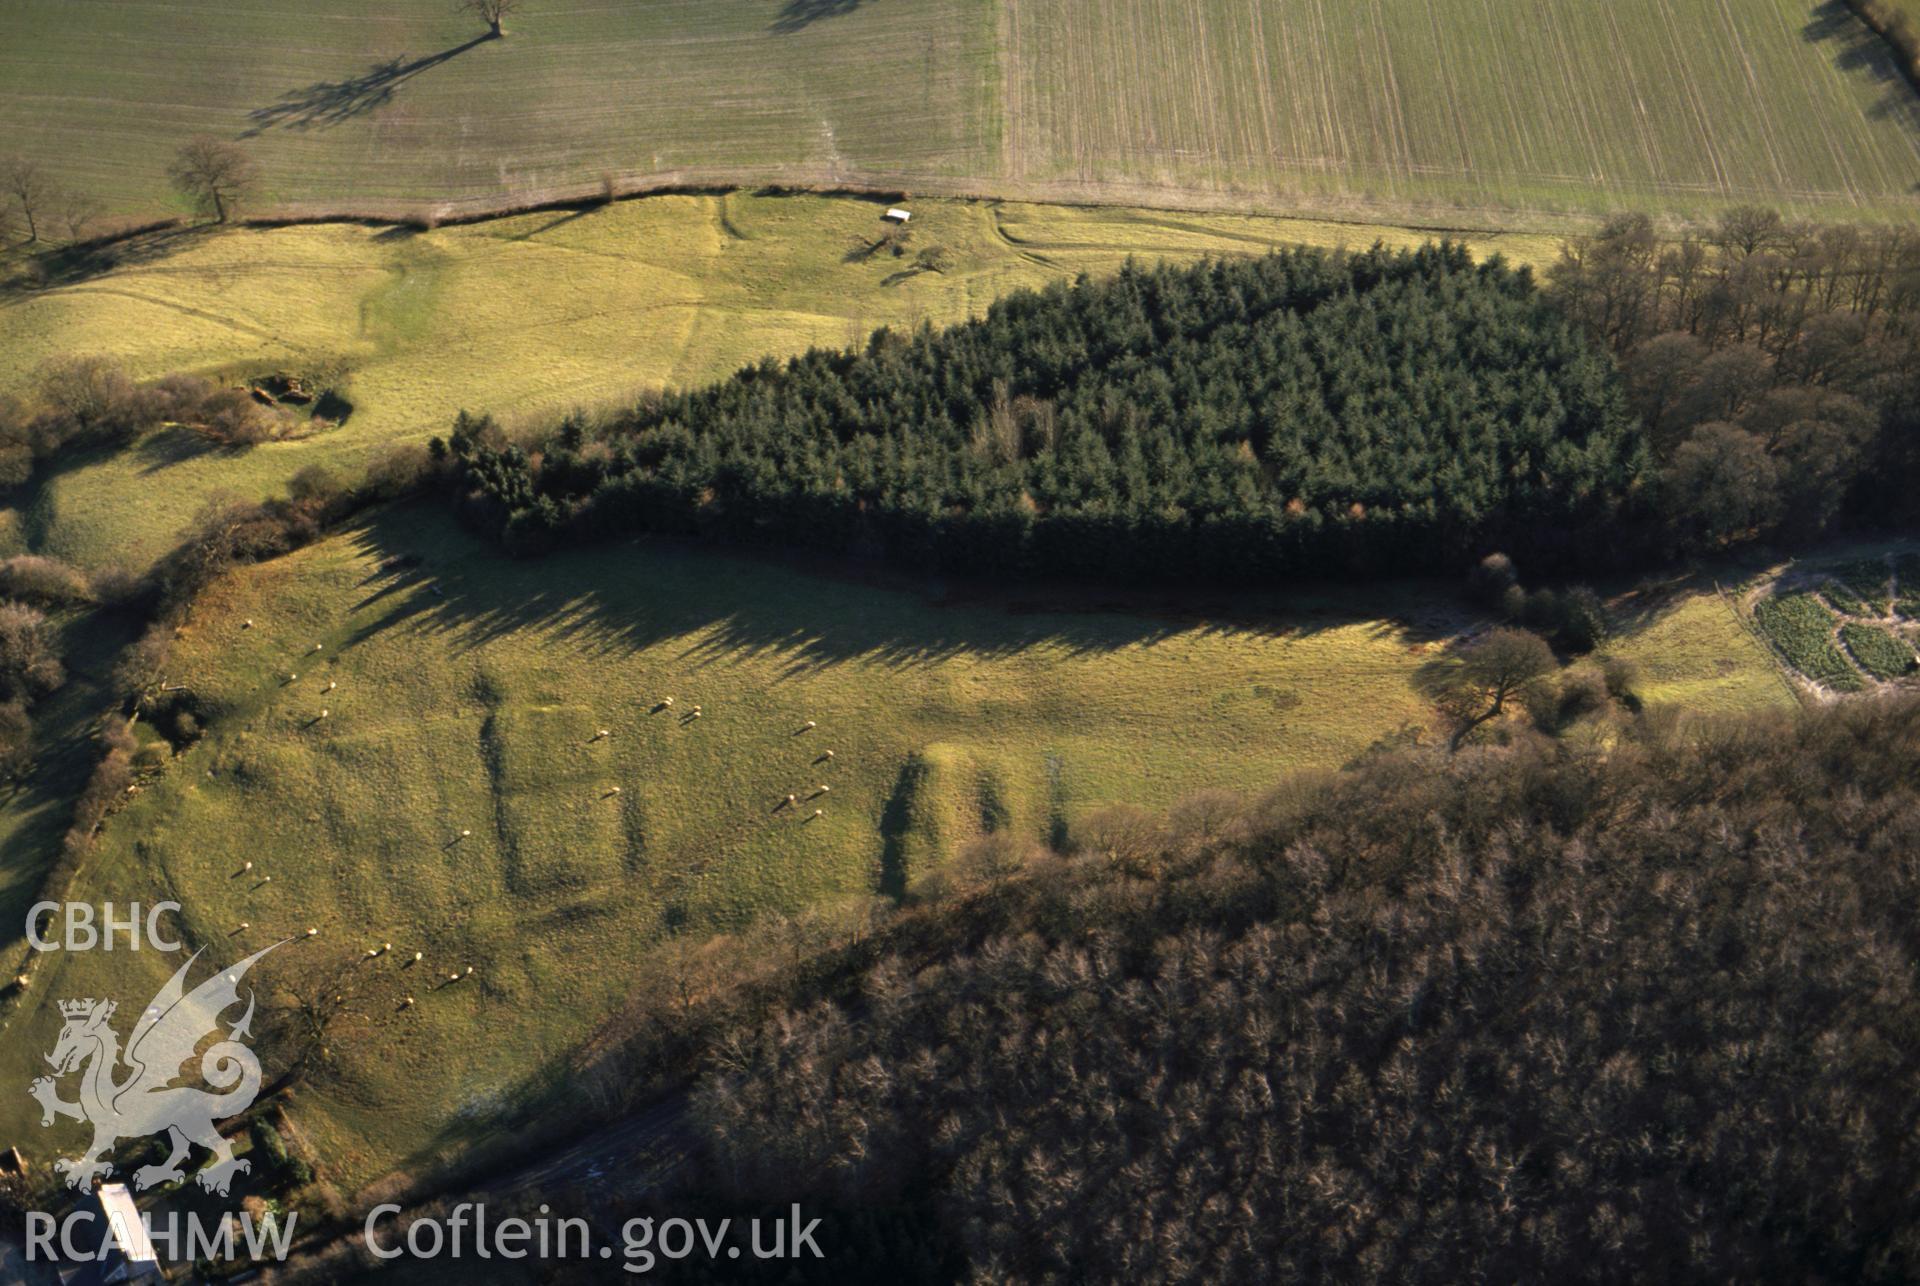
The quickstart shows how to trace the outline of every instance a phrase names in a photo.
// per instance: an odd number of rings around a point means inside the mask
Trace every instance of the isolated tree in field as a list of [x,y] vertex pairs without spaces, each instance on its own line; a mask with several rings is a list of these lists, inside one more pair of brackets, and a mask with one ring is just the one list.
[[1501,628],[1492,631],[1464,648],[1441,693],[1441,705],[1456,721],[1448,748],[1455,751],[1476,728],[1504,713],[1511,703],[1522,700],[1538,681],[1555,667],[1553,652],[1542,637],[1523,629]]
[[64,187],[56,196],[53,205],[56,216],[69,241],[80,241],[103,212],[103,204],[99,199],[88,194]]
[[455,11],[473,14],[488,24],[492,36],[497,38],[505,36],[504,23],[507,17],[519,10],[521,0],[458,0]]
[[251,190],[257,178],[256,168],[243,150],[228,142],[209,135],[201,135],[191,139],[181,147],[169,172],[173,185],[195,202],[195,207],[223,224]]
[[0,184],[4,184],[5,192],[18,206],[27,225],[29,241],[38,241],[38,219],[48,203],[54,198],[55,186],[38,164],[24,157],[14,156],[0,163]]

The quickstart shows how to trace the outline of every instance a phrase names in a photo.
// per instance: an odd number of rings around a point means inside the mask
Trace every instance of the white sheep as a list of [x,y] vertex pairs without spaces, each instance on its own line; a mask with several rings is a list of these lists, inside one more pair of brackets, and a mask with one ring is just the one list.
[[246,921],[241,921],[238,927],[243,931],[250,929],[250,923]]
[[674,697],[668,696],[662,699],[661,704],[663,707],[670,708],[674,705]]
[[623,791],[621,787],[616,785],[610,788],[609,795],[619,795]]
[[804,730],[814,730],[817,726],[816,722],[812,720],[807,720],[804,725]]
[[823,752],[823,758],[830,761],[834,758],[834,751],[830,749]]
[[250,618],[243,620],[242,629],[249,629],[253,628],[254,624],[253,620]]
[[312,938],[317,937],[318,931],[317,927],[309,927],[306,931],[305,937]]
[[830,793],[831,787],[826,784],[819,784],[816,789],[816,793],[822,795]]
[[330,680],[326,687],[325,691],[331,692],[337,688],[337,681]]
[[470,837],[472,833],[470,829],[464,828],[460,831],[460,836],[462,839]]
[[797,794],[789,793],[786,798],[786,803],[790,806],[797,804]]
[[817,808],[813,812],[813,817],[818,818],[823,816],[823,809]]
[[242,869],[243,873],[252,871],[254,864],[250,859],[242,863],[243,865]]
[[413,996],[409,995],[404,998],[401,1008],[411,1007],[415,1002]]
[[609,729],[601,728],[596,731],[595,739],[605,739],[611,736]]
[[319,713],[318,717],[324,720],[330,716],[330,710],[326,708],[322,708]]
[[413,952],[413,962],[417,964],[423,960],[423,952],[419,951]]

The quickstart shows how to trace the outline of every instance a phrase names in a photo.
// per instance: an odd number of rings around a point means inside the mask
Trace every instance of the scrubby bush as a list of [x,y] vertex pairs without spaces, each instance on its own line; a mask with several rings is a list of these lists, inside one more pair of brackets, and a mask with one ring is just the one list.
[[20,602],[0,602],[0,701],[30,701],[56,689],[65,682],[65,671],[58,651],[56,634],[43,612]]
[[1506,604],[1508,591],[1518,585],[1518,573],[1512,559],[1505,554],[1496,552],[1488,555],[1477,563],[1469,574],[1469,589],[1474,599],[1490,609],[1503,609]]
[[76,568],[58,559],[39,555],[19,555],[0,562],[0,595],[50,605],[80,604],[93,601],[95,596],[88,577]]

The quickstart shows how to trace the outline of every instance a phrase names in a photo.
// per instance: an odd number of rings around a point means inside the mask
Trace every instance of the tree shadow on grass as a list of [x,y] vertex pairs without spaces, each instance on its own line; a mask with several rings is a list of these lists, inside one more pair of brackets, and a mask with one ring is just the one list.
[[800,31],[817,21],[851,13],[860,7],[864,0],[785,0],[771,30],[778,34],[789,34]]
[[141,462],[141,475],[157,474],[170,467],[214,454],[238,457],[246,448],[223,445],[204,435],[182,427],[173,426],[157,430],[142,437],[132,448],[132,456]]
[[161,261],[187,248],[216,231],[212,225],[184,225],[153,230],[114,240],[65,246],[43,252],[34,259],[39,275],[31,289],[0,292],[0,302],[24,299],[50,289],[81,283],[119,270],[135,268]]
[[412,78],[496,37],[488,33],[428,56],[409,61],[404,53],[377,65],[358,76],[339,81],[323,81],[285,93],[277,103],[249,111],[250,127],[241,134],[242,139],[255,137],[274,127],[301,130],[332,127],[379,109],[391,101],[400,86]]
[[[458,539],[451,518],[422,504],[380,514],[344,537],[393,571],[369,578],[355,612],[388,609],[359,626],[348,645],[400,626],[460,651],[523,633],[543,644],[614,656],[677,643],[679,660],[695,668],[767,658],[781,681],[850,663],[906,670],[956,658],[1005,659],[1039,648],[1066,659],[1207,636],[1295,639],[1331,629],[1362,626],[1417,644],[1449,633],[1449,621],[1377,618],[1373,596],[1352,603],[1304,591],[1253,603],[1242,593],[1228,606],[1109,592],[1103,597],[1076,596],[1070,589],[1042,599],[1018,599],[984,585],[977,593],[953,594],[951,582],[789,567],[775,558],[656,536],[515,561],[470,538]],[[1377,606],[1399,606],[1405,599],[1395,587],[1381,587]]]
[[1920,131],[1920,91],[1906,78],[1887,43],[1864,24],[1841,0],[1822,0],[1814,9],[1811,17],[1801,30],[1802,38],[1809,43],[1826,46],[1837,68],[1850,76],[1867,78],[1882,91],[1868,113],[1874,119],[1897,119],[1915,131]]

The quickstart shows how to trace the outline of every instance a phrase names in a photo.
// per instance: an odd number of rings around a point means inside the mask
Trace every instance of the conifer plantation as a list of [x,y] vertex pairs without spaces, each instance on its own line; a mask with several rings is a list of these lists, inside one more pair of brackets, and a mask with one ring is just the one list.
[[535,455],[505,442],[486,421],[462,418],[449,445],[464,467],[470,512],[518,552],[538,552],[560,539],[655,530],[877,554],[914,568],[999,570],[1061,576],[1239,581],[1334,572],[1455,570],[1490,547],[1524,547],[1539,568],[1603,562],[1616,551],[1603,537],[1628,506],[1649,457],[1608,358],[1542,298],[1529,274],[1446,245],[1335,256],[1310,250],[1184,268],[1142,267],[1002,299],[981,319],[942,331],[878,332],[863,351],[813,351],[784,363],[768,359],[708,388],[652,397],[593,432],[571,421]]

